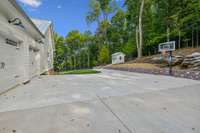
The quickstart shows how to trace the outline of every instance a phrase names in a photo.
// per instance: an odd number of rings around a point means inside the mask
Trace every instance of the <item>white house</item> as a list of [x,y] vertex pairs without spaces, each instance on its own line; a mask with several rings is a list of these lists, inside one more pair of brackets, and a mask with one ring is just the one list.
[[40,65],[40,73],[48,72],[49,70],[53,69],[53,57],[55,46],[54,48],[53,35],[53,26],[51,21],[38,19],[31,19],[33,22],[35,24],[45,37],[43,44],[43,45],[40,46],[40,58],[41,56]]
[[121,64],[125,62],[125,54],[121,52],[117,52],[117,53],[112,54],[112,64]]
[[44,29],[39,26],[36,21],[30,19],[14,0],[5,0],[0,2],[0,93],[4,92],[13,87],[31,80],[34,77],[50,70],[53,69],[53,55],[54,49],[53,36],[53,32],[52,23],[48,21],[48,26],[46,24]]

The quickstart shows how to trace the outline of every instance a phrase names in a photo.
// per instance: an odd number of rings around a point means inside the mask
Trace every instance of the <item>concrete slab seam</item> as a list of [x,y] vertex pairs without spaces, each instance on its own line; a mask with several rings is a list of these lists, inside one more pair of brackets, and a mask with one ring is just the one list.
[[131,132],[133,131],[122,121],[116,113],[112,110],[108,104],[106,104],[100,96],[96,95],[102,104],[115,116],[124,127],[129,133],[133,133],[135,132]]

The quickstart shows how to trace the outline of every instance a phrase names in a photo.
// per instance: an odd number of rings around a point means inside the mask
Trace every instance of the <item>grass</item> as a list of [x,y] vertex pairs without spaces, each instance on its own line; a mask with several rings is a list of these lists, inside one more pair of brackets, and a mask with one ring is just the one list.
[[73,70],[69,71],[59,72],[60,75],[75,74],[93,74],[102,73],[100,71],[89,69],[83,69],[79,70]]

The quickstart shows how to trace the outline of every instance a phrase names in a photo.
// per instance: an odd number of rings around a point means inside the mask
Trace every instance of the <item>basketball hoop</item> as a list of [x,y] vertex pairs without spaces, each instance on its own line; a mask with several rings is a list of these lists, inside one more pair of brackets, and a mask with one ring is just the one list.
[[169,57],[169,67],[170,65],[169,70],[169,74],[172,75],[172,52],[175,51],[175,47],[176,49],[175,45],[175,41],[169,41],[171,42],[167,42],[159,44],[159,52],[161,52],[162,56],[165,57]]
[[175,41],[169,41],[171,42],[160,43],[159,46],[159,52],[166,51],[175,51]]

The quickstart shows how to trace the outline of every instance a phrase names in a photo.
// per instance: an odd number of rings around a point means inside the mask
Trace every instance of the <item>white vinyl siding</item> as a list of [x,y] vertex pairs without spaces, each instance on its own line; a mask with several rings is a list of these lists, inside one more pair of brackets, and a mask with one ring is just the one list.
[[20,65],[21,65],[19,61],[20,57],[20,49],[17,49],[17,47],[12,45],[7,44],[5,39],[7,38],[0,37],[0,65],[1,63],[0,69],[0,73],[1,77],[0,82],[0,93],[4,91],[8,88],[10,88],[18,84],[19,84],[21,76],[20,73],[20,69],[19,71]]
[[[8,2],[4,2],[0,7],[0,93],[4,92],[16,85],[24,83],[30,80],[34,77],[48,71],[53,68],[53,39],[51,35],[53,33],[50,22],[43,36],[38,31],[41,29],[35,29],[33,25],[19,12],[12,12],[16,9]],[[22,22],[24,28],[15,25],[8,22],[9,19],[19,18]],[[6,42],[6,38],[10,40],[7,40],[8,44]],[[43,43],[39,43],[42,39]]]

